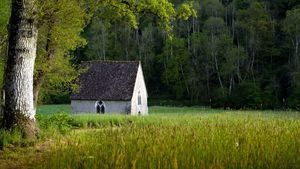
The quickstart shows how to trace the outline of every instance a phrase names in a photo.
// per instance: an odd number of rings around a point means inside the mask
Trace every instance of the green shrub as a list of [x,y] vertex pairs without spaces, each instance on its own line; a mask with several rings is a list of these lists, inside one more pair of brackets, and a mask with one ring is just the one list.
[[277,108],[276,103],[277,105],[278,101],[275,95],[274,90],[272,86],[268,86],[263,90],[262,91],[261,97],[262,101],[262,108],[265,109],[273,109]]
[[229,97],[229,101],[232,106],[232,107],[240,109],[241,108],[248,108],[257,109],[262,107],[262,103],[261,90],[255,83],[241,83],[233,90],[231,95]]
[[122,115],[105,115],[87,114],[79,114],[81,115],[77,115],[73,116],[73,119],[71,123],[69,124],[74,128],[97,128],[111,126],[121,126],[130,124],[131,122],[131,121],[127,119],[131,119],[133,117],[130,117]]
[[300,87],[295,88],[292,92],[292,93],[289,97],[287,101],[288,103],[288,107],[291,108],[295,109],[300,110]]
[[8,132],[4,130],[0,130],[0,149],[3,149],[9,142],[9,133]]
[[223,107],[225,108],[229,106],[228,103],[228,90],[226,89],[219,88],[215,90],[214,91],[212,101],[212,107],[216,107],[215,108],[219,107]]
[[1,129],[0,132],[0,149],[4,149],[6,146],[10,144],[15,146],[19,146],[24,145],[23,142],[25,142],[25,138],[23,141],[22,136],[22,135],[20,131],[16,130],[14,130],[11,132]]
[[[111,168],[125,169],[132,168],[140,169],[151,168],[216,168],[271,169],[283,169],[298,168],[300,160],[299,155],[299,140],[300,134],[299,129],[300,123],[299,118],[299,114],[286,114],[286,112],[229,111],[219,111],[203,109],[181,108],[157,108],[160,113],[150,115],[145,117],[141,116],[132,117],[117,115],[77,115],[72,117],[78,122],[103,125],[100,130],[82,130],[73,132],[69,135],[58,142],[48,151],[44,153],[41,159],[35,162],[32,168],[45,168],[49,169],[64,168],[80,168],[85,169],[102,168],[100,169]],[[166,114],[164,109],[168,109],[170,113]],[[116,125],[122,125],[122,127],[116,127]]]
[[57,113],[59,114],[49,115],[44,115],[38,114],[37,116],[37,120],[40,128],[44,133],[48,131],[48,132],[52,132],[57,131],[61,134],[65,134],[66,133],[71,129],[71,125],[73,120],[71,116],[69,114],[65,113]]

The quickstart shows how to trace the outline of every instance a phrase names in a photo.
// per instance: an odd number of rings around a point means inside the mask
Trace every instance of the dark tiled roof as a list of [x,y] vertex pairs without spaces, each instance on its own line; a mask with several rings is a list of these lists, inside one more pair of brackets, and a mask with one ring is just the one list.
[[93,100],[120,101],[131,100],[134,88],[136,78],[138,69],[139,63],[138,61],[91,61],[87,62],[83,62],[82,67],[86,69],[79,77],[79,89],[78,93],[71,94],[71,100]]

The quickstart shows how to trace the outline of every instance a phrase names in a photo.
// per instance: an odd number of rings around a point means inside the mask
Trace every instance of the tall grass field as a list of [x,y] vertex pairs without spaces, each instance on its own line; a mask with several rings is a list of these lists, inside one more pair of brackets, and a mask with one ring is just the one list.
[[53,105],[51,106],[41,106],[38,110],[38,121],[41,131],[40,141],[33,146],[17,148],[9,148],[0,154],[0,161],[6,162],[5,167],[10,167],[9,163],[19,161],[18,167],[24,168],[67,169],[163,169],[221,169],[225,168],[256,169],[300,169],[300,116],[299,112],[275,111],[235,111],[198,108],[150,107],[148,116],[102,115],[71,115],[69,105]]

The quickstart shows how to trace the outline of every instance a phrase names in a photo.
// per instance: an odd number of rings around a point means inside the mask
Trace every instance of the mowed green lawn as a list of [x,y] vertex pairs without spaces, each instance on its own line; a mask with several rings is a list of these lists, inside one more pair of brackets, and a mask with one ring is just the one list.
[[[168,168],[181,169],[197,168],[218,169],[226,168],[277,169],[294,169],[300,168],[300,116],[299,112],[285,111],[241,111],[219,110],[200,108],[149,107],[149,116],[145,116],[103,115],[62,115],[55,118],[64,123],[60,128],[67,126],[71,128],[62,136],[46,136],[52,140],[47,143],[46,150],[40,150],[35,160],[29,160],[24,165],[33,168],[83,168],[90,169],[94,168],[105,169],[119,168],[162,169]],[[57,112],[70,112],[70,105],[53,105],[51,106],[41,106],[38,110],[41,127],[47,125],[53,115]]]

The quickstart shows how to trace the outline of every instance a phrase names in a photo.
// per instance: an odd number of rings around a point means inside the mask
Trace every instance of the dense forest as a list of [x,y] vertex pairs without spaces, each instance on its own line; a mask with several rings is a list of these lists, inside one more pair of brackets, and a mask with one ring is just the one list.
[[[141,60],[150,99],[159,101],[170,100],[177,100],[176,104],[201,105],[216,107],[267,109],[278,108],[300,108],[300,0],[208,0],[186,1],[175,0],[171,1],[176,10],[188,15],[181,15],[171,22],[171,28],[163,25],[158,21],[164,19],[165,15],[174,12],[165,6],[157,6],[131,16],[130,12],[137,10],[129,1],[122,5],[130,5],[131,11],[126,11],[119,5],[103,5],[97,8],[95,12],[87,12],[86,7],[75,0],[62,0],[54,3],[53,0],[45,0],[40,7],[42,12],[38,17],[43,18],[39,24],[38,52],[35,68],[35,95],[39,95],[39,103],[63,103],[68,102],[71,91],[77,89],[74,85],[74,80],[80,71],[79,66],[82,61],[95,60]],[[7,25],[9,17],[9,0],[0,0],[0,50],[2,74],[4,69],[7,44]],[[92,7],[88,7],[92,11]]]

